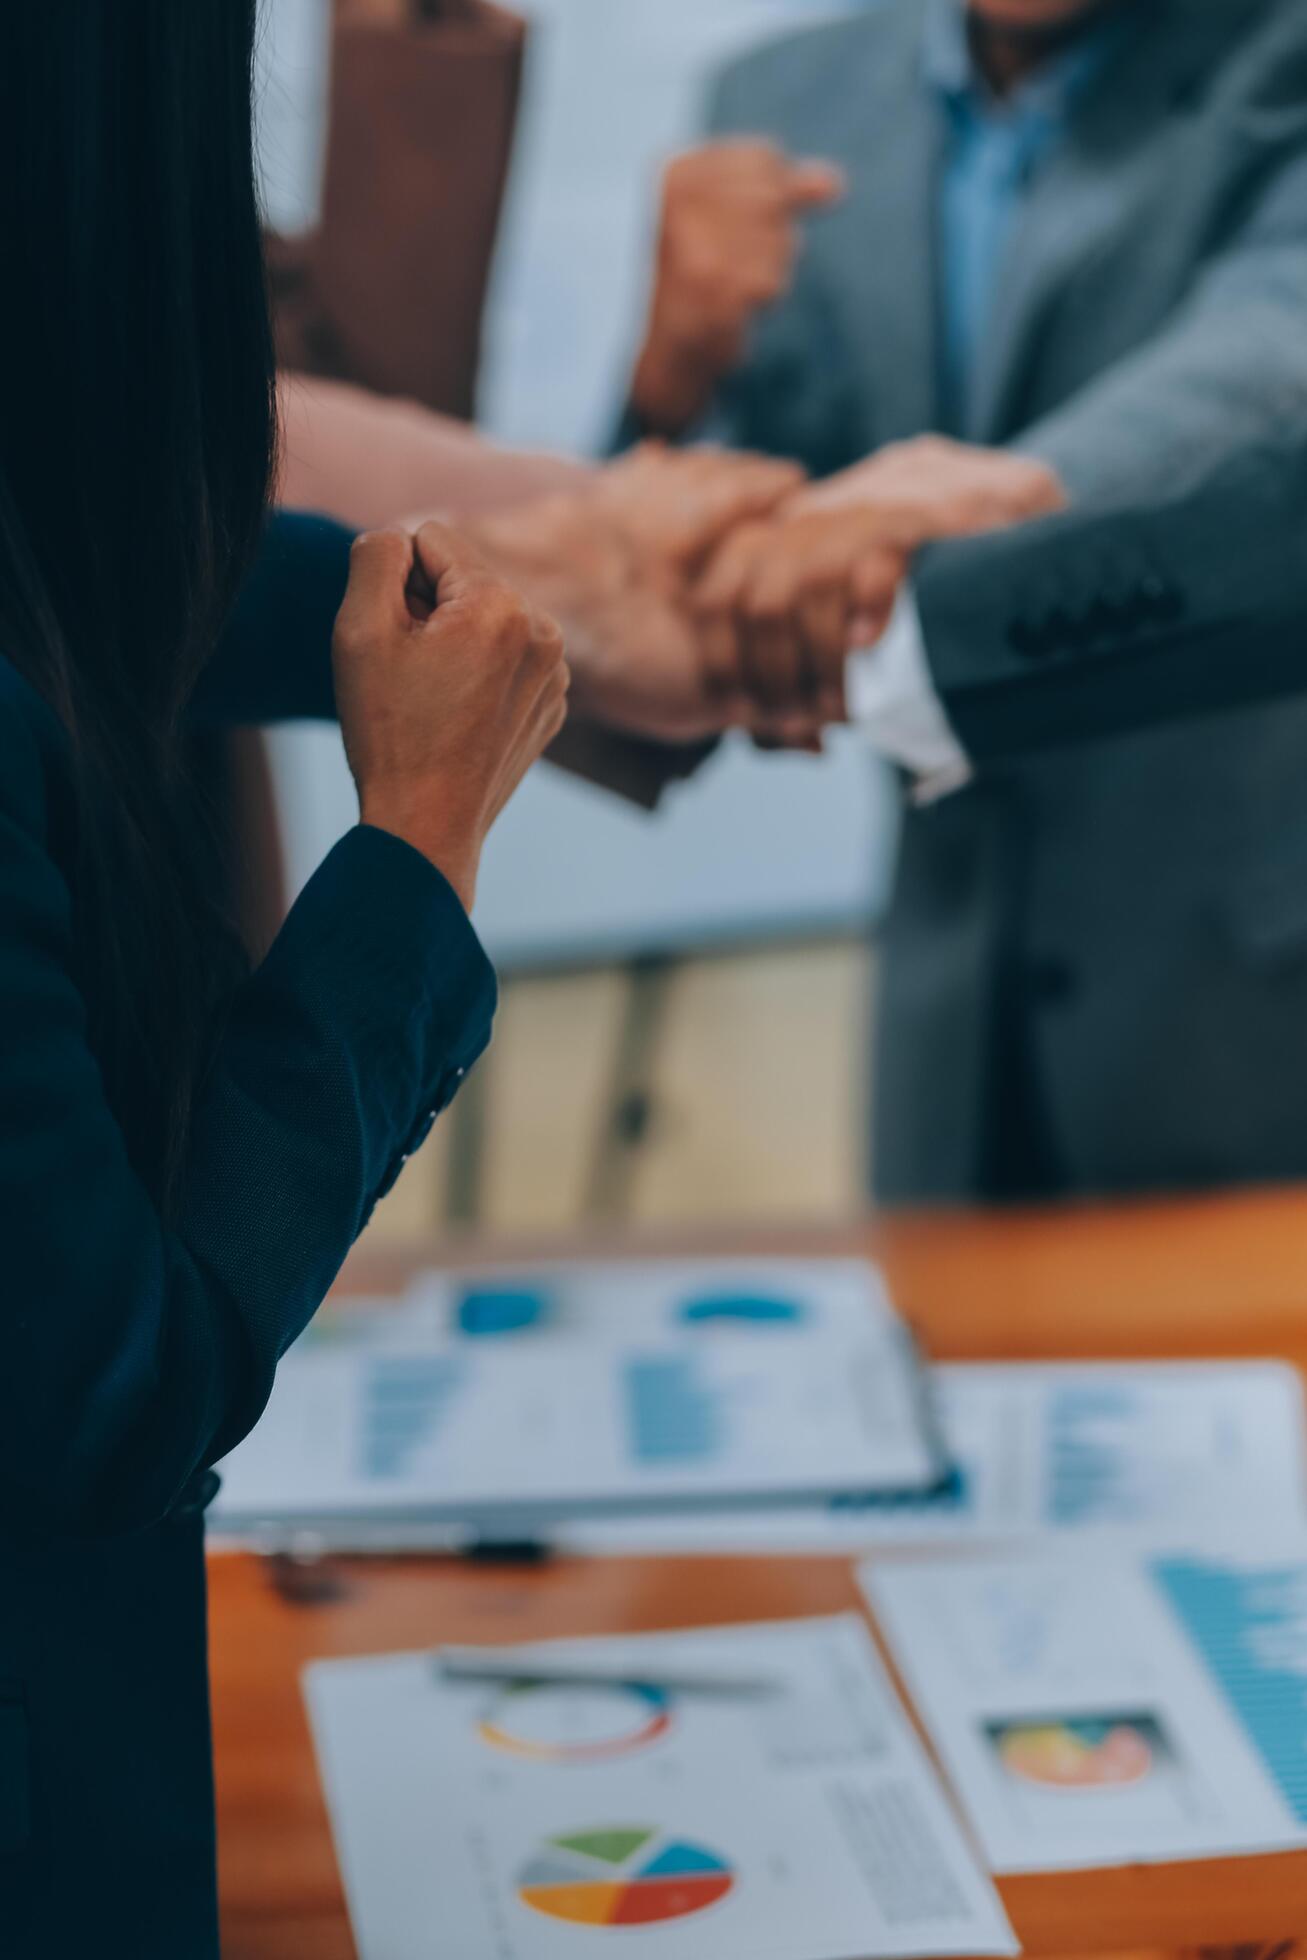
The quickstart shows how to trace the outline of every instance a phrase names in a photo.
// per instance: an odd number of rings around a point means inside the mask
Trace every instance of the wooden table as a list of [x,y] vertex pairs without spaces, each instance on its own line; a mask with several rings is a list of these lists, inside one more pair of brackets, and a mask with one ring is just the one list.
[[[354,1953],[299,1689],[299,1669],[313,1657],[374,1652],[436,1643],[574,1635],[832,1612],[861,1604],[846,1559],[564,1560],[535,1570],[476,1568],[438,1560],[345,1563],[322,1574],[329,1597],[293,1603],[273,1588],[257,1560],[237,1555],[211,1560],[211,1635],[225,1960],[350,1960]],[[760,1236],[647,1250],[842,1252],[862,1247],[885,1263],[898,1299],[940,1359],[1284,1356],[1307,1372],[1307,1192],[1177,1205],[1016,1217],[904,1219],[837,1232]],[[1240,1947],[1242,1960],[1307,1946],[1307,1855],[1004,1880],[1001,1889],[1026,1952],[1062,1957]],[[372,1288],[403,1279],[403,1262],[358,1261],[349,1283]],[[591,1241],[568,1250],[602,1253],[616,1248]]]

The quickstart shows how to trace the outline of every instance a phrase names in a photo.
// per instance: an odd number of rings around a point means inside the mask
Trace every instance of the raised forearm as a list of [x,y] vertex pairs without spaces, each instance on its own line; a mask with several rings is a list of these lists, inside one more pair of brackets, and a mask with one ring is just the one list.
[[500,509],[586,482],[590,468],[577,459],[501,448],[465,424],[411,402],[380,397],[342,383],[299,375],[282,375],[279,386],[283,448],[280,499],[287,507],[322,511],[357,529],[386,525],[415,512],[440,510],[456,517]]

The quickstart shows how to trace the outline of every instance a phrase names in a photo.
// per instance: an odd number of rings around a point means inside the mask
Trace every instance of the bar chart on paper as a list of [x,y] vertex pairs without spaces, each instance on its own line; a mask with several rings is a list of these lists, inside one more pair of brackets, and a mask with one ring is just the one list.
[[464,1386],[467,1371],[458,1357],[408,1355],[395,1358],[382,1358],[369,1362],[362,1389],[360,1464],[364,1477],[381,1482],[403,1478],[437,1437],[443,1421]]
[[1194,1560],[1160,1560],[1154,1566],[1154,1578],[1244,1726],[1296,1820],[1307,1830],[1307,1563],[1246,1569]]
[[916,1352],[875,1270],[861,1261],[670,1262],[423,1275],[390,1310],[374,1304],[285,1358],[263,1421],[225,1462],[211,1524],[238,1535],[304,1527],[333,1545],[466,1533],[525,1539],[574,1519],[760,1506],[818,1507],[840,1495],[923,1493],[940,1485],[947,1468],[921,1386]]

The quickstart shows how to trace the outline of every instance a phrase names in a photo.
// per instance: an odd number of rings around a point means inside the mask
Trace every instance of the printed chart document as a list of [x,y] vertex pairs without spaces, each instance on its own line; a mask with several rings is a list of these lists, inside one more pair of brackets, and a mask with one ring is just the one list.
[[[996,1894],[968,1848],[940,1785],[892,1692],[863,1621],[853,1614],[831,1619],[521,1648],[521,1679],[498,1683],[448,1679],[431,1653],[316,1664],[306,1672],[306,1694],[361,1960],[563,1960],[632,1948],[658,1960],[868,1960],[877,1955],[1009,1954],[1018,1950]],[[775,1682],[775,1691],[755,1694],[670,1689],[663,1680],[734,1671]],[[601,1680],[541,1681],[550,1663],[593,1664]]]
[[828,1553],[893,1543],[1003,1541],[1094,1530],[1136,1534],[1155,1542],[1216,1521],[1252,1518],[1307,1527],[1307,1454],[1301,1381],[1293,1369],[1277,1363],[1180,1363],[1170,1364],[966,1364],[935,1367],[929,1379],[954,1477],[940,1493],[888,1503],[850,1499],[780,1514],[763,1511],[585,1523],[569,1527],[563,1537],[568,1549],[648,1553],[746,1550]]
[[430,1269],[416,1276],[404,1294],[387,1302],[333,1299],[311,1325],[299,1345],[335,1344],[344,1339],[394,1343],[462,1337],[480,1341],[544,1342],[563,1334],[615,1345],[685,1330],[861,1336],[869,1319],[897,1318],[882,1276],[870,1262],[858,1259],[719,1258],[693,1261],[659,1259],[606,1262],[556,1262],[496,1269]]
[[863,1584],[992,1867],[999,1872],[1031,1872],[1204,1858],[1307,1847],[1307,1540],[1297,1536],[1286,1548],[1223,1553],[1083,1550],[1042,1558],[963,1556],[865,1567]]
[[217,1531],[237,1532],[285,1522],[319,1529],[329,1541],[348,1543],[351,1525],[459,1526],[504,1536],[527,1536],[566,1518],[703,1506],[821,1504],[835,1492],[918,1491],[938,1485],[946,1471],[913,1345],[873,1269],[857,1262],[687,1266],[649,1264],[428,1282],[394,1317],[362,1317],[296,1349],[283,1361],[268,1409],[253,1434],[222,1465],[223,1488],[211,1515]]

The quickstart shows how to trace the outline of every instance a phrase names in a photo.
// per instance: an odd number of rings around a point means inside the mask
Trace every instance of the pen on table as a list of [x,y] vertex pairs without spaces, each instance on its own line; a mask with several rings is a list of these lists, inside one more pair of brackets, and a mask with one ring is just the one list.
[[779,1693],[785,1685],[779,1677],[744,1673],[725,1669],[633,1666],[576,1659],[552,1658],[537,1651],[505,1648],[441,1647],[432,1655],[439,1670],[447,1679],[490,1682],[517,1682],[528,1680],[534,1684],[597,1687],[647,1686],[685,1694],[754,1697]]

